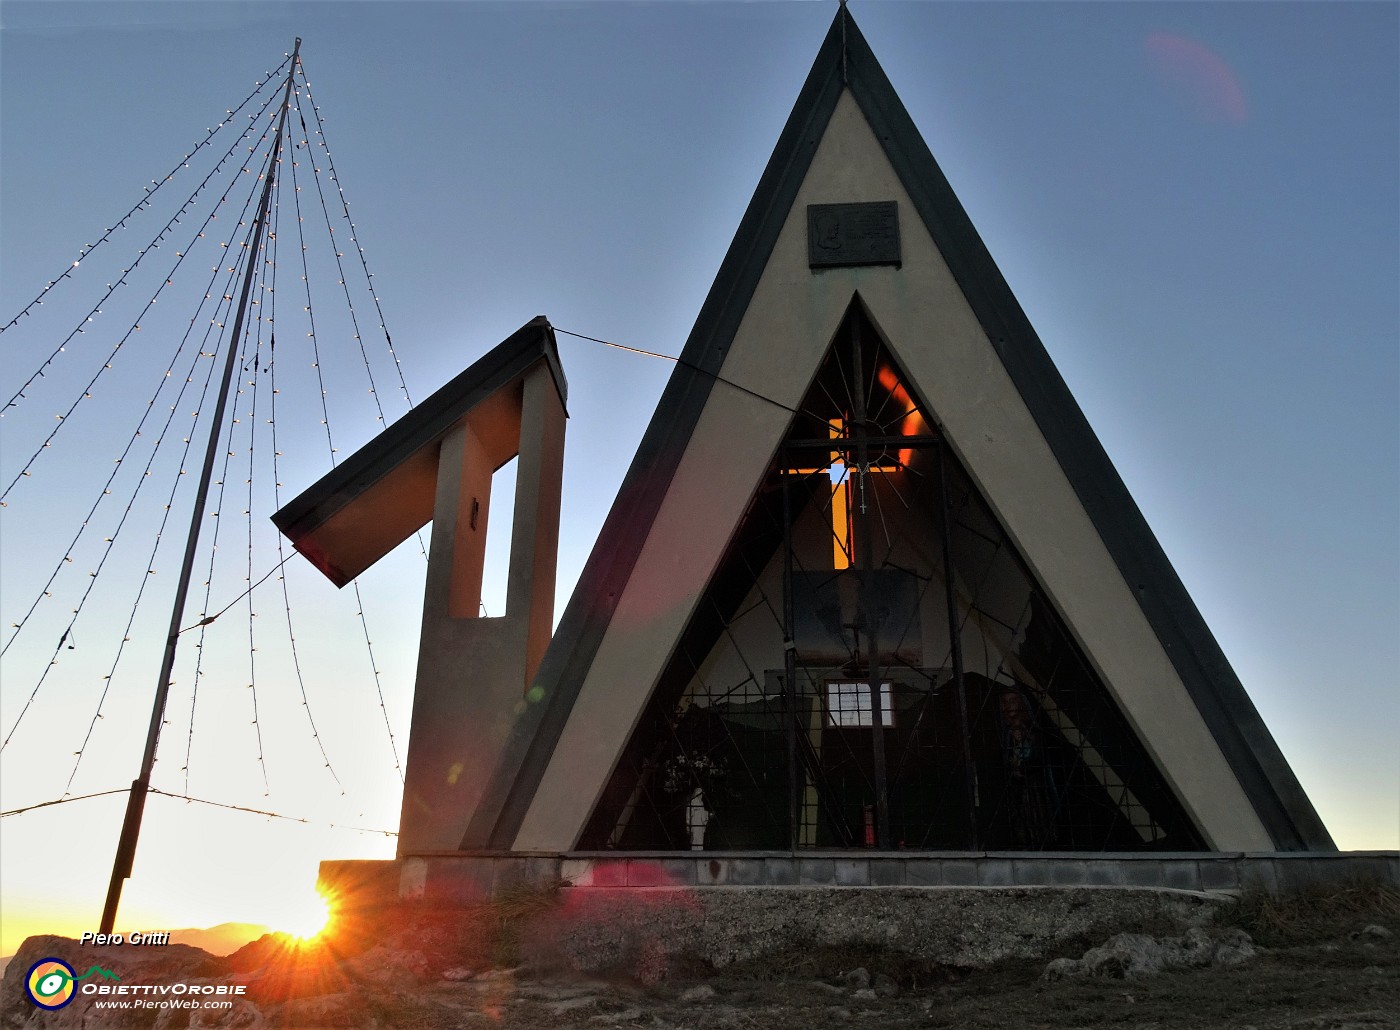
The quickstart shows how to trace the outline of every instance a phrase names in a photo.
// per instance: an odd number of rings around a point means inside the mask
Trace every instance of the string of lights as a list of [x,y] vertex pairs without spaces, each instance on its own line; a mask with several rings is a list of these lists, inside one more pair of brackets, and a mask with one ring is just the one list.
[[[343,784],[333,766],[313,714],[302,668],[294,624],[286,574],[279,576],[290,656],[294,675],[313,738],[321,755],[323,766],[330,774],[343,797],[346,792]],[[269,342],[268,372],[270,393],[268,422],[270,439],[274,507],[278,510],[282,508],[281,493],[282,488],[280,462],[282,455],[278,444],[277,401],[279,394],[277,383],[278,359],[276,349],[276,289],[269,291],[269,321],[273,328]],[[291,557],[285,550],[284,536],[278,532],[273,536],[279,560],[273,571],[280,570]],[[274,233],[269,245],[272,252],[272,267],[277,268],[278,235]],[[280,178],[274,190],[274,208],[280,219],[281,183]]]
[[[372,280],[374,275],[369,269],[365,249],[358,241],[358,230],[350,213],[344,189],[340,182],[326,138],[319,107],[315,105],[310,85],[302,68],[302,88],[311,107],[316,129],[315,136],[324,156],[331,180],[336,184],[342,216],[350,228],[351,239],[365,279],[366,288],[371,296],[378,319],[378,327],[383,333],[388,350],[393,362],[401,393],[408,409],[413,406],[400,361],[387,326],[387,321]],[[355,340],[359,343],[361,352],[370,381],[370,392],[374,397],[381,425],[386,421],[375,388],[368,355],[365,349],[354,304],[349,291],[348,281],[340,262],[341,255],[337,252],[337,265],[340,285],[344,291],[353,327]],[[302,131],[301,143],[309,152],[311,136],[301,103],[301,90],[297,90],[297,115]],[[421,530],[415,533],[424,562],[428,560],[426,545]],[[317,178],[318,190],[329,230],[333,236],[329,213],[325,211],[325,199]],[[313,168],[317,171],[314,158],[312,157]]]
[[[354,304],[349,292],[343,260],[344,255],[337,245],[332,247],[339,285],[344,296],[353,331],[353,337],[359,350],[369,386],[369,394],[373,400],[379,424],[383,426],[386,422],[384,411],[380,401],[373,371],[360,330]],[[310,155],[314,174],[312,180],[315,185],[324,225],[334,243],[336,229],[332,222],[320,173],[322,169],[317,166],[315,156]],[[341,192],[343,205],[343,190],[336,181],[336,176],[328,163],[328,176]],[[355,242],[352,227],[352,243]]]
[[[298,236],[302,258],[302,280],[305,291],[305,309],[309,324],[308,336],[313,349],[313,361],[330,464],[334,466],[339,462],[331,428],[326,386],[321,359],[319,341],[315,326],[315,308],[312,297],[310,271],[306,260],[307,248],[304,233],[304,218],[300,201],[301,188],[297,181],[298,162],[293,161],[292,167]],[[397,773],[402,781],[404,775],[383,692],[382,682],[366,617],[358,580],[351,582],[356,604],[356,616],[359,621],[382,715]],[[322,196],[321,209],[326,212],[324,194],[318,176],[320,171],[313,158],[311,162],[318,195]],[[384,415],[375,394],[380,423]],[[327,228],[333,233],[328,214],[326,220]],[[337,268],[342,270],[341,277],[343,281],[343,269],[337,257]],[[302,145],[309,148],[309,143],[303,138]],[[371,393],[373,393],[373,382],[371,377]]]
[[[119,521],[111,536],[105,538],[105,547],[96,568],[90,572],[85,588],[77,605],[72,611],[72,615],[30,695],[0,746],[0,751],[8,746],[19,726],[32,705],[49,674],[58,665],[58,659],[65,642],[69,639],[80,616],[100,577],[101,573],[114,549],[121,532],[134,508],[137,497],[148,478],[155,453],[154,448],[142,475],[137,478],[136,485]],[[99,701],[98,710],[93,719],[94,723],[100,717],[101,701]],[[149,573],[141,578],[143,587],[149,577]],[[72,559],[71,555],[66,555],[64,561],[70,563]],[[150,570],[152,559],[148,558],[146,568]],[[205,387],[206,393],[210,381],[206,379]],[[171,506],[168,501],[165,510],[169,512]],[[108,688],[104,685],[103,698]],[[190,443],[186,440],[186,453]],[[82,748],[76,753],[81,756]],[[110,678],[103,682],[109,684]],[[162,518],[162,529],[165,522]]]
[[[253,487],[257,453],[257,435],[258,391],[263,343],[264,318],[258,317],[254,323],[251,365],[251,377],[246,380],[250,395],[247,434],[247,453],[246,506],[243,514],[246,522],[246,551],[245,582],[251,584],[254,564],[254,537],[252,513],[255,505]],[[264,784],[264,797],[270,794],[265,748],[259,711],[257,687],[257,669],[256,612],[253,605],[253,594],[251,590],[246,591],[249,676],[248,688],[251,694],[254,728],[257,742],[259,762]],[[273,245],[276,228],[275,224],[270,224],[266,248]],[[244,389],[241,385],[237,392],[238,398],[244,395]],[[242,368],[243,373],[248,373],[250,367],[246,363]],[[260,266],[264,272],[271,266],[265,263]],[[265,278],[260,282],[265,292],[267,288]]]
[[[365,278],[367,288],[372,298],[379,321],[379,329],[384,333],[389,352],[393,360],[403,397],[409,407],[413,406],[400,361],[388,329],[386,319],[372,281],[373,273],[369,270],[365,249],[359,245],[357,229],[349,211],[348,206],[325,134],[319,107],[315,105],[311,90],[311,85],[305,76],[303,67],[302,83],[312,108],[313,116],[317,126],[317,136],[331,174],[332,181],[336,182],[344,216],[351,229],[351,239],[355,246]],[[301,120],[304,138],[310,138],[306,134],[306,124],[299,104],[298,115]]]
[[[351,825],[288,815],[263,809],[214,801],[171,792],[153,786],[148,789],[148,793],[192,804],[198,804],[306,825],[318,825],[340,830],[372,834],[393,838],[398,836],[397,831]],[[129,794],[129,788],[124,787],[77,796],[68,796],[0,812],[0,818],[11,817],[50,807],[119,794]]]
[[[224,433],[222,461],[217,478],[214,482],[217,491],[209,514],[213,521],[208,556],[208,565],[204,581],[204,595],[201,608],[202,613],[207,613],[215,579],[215,567],[224,520],[222,516],[226,500],[230,463],[235,454],[234,447],[234,432],[239,420],[236,413],[229,420],[227,427],[216,430]],[[200,631],[195,646],[197,654],[193,677],[185,763],[182,768],[187,784],[192,763],[192,752],[199,687],[202,682],[207,629],[213,620],[202,619],[197,625]],[[246,330],[241,341],[229,341],[229,346],[239,346],[238,364],[245,365],[250,333]],[[259,730],[259,759],[266,789],[266,769],[263,757]],[[254,706],[254,724],[256,728],[256,706]],[[240,386],[237,395],[243,394]],[[245,591],[244,598],[252,592]]]
[[[143,198],[94,241],[79,248],[77,258],[56,278],[47,282],[37,295],[0,329],[1,334],[14,326],[35,307],[43,304],[44,298],[57,284],[70,278],[74,269],[79,268],[82,261],[120,230],[125,228],[130,219],[149,204],[157,192],[183,169],[189,168],[189,162],[202,149],[211,142],[214,137],[229,121],[258,96],[267,84],[287,67],[290,55],[279,66],[257,81],[253,90],[236,108],[226,109],[226,117],[211,128],[207,128],[205,137],[197,142],[170,171],[158,180],[151,180],[153,187],[148,186]],[[249,115],[250,122],[255,120],[256,115]],[[228,154],[214,168],[218,169]]]
[[263,809],[212,801],[190,796],[171,793],[151,786],[150,793],[182,801],[288,821],[308,825],[323,825],[332,828],[379,835],[391,838],[399,836],[396,831],[354,826],[325,821],[314,820],[304,817],[292,816]]
[[[44,599],[52,596],[51,588],[60,573],[71,561],[71,557],[90,525],[98,509],[107,497],[112,496],[112,485],[125,466],[161,396],[174,377],[174,367],[190,342],[192,330],[199,317],[196,311],[181,337],[178,347],[159,378],[155,391],[148,401],[120,456],[115,459],[110,472],[77,530],[43,586],[20,621],[12,624],[13,632],[0,651],[0,656],[7,652]],[[157,449],[166,436],[187,388],[194,381],[193,374],[201,358],[212,358],[212,354],[204,352],[201,345],[191,360],[185,374],[179,378],[179,388],[154,445]],[[210,298],[213,279],[219,274],[216,268],[204,293],[204,299]],[[213,324],[206,324],[204,335],[206,344]],[[146,480],[143,476],[138,482],[137,491]],[[110,546],[113,538],[107,538]]]
[[[214,567],[217,554],[217,542],[222,522],[218,517],[218,509],[212,513],[214,518],[208,568],[204,580],[204,593],[201,605],[201,619],[191,627],[187,627],[182,633],[191,628],[199,628],[199,633],[195,643],[196,658],[192,676],[190,711],[187,729],[187,745],[185,759],[181,771],[184,775],[186,792],[188,792],[195,719],[199,687],[202,681],[207,627],[241,600],[243,593],[214,616],[208,616],[214,580]],[[216,509],[222,507],[223,489],[231,446],[232,424],[229,426],[229,441],[225,445],[224,472],[218,481],[219,494],[216,500]]]
[[[78,772],[97,723],[103,718],[103,709],[120,662],[131,636],[131,632],[147,587],[156,572],[156,560],[182,479],[194,436],[194,429],[198,416],[197,412],[193,417],[190,433],[184,440],[182,449],[149,553],[144,564],[147,573],[141,576],[117,649],[103,681],[103,686],[92,718],[81,746],[75,754],[75,760],[64,791],[70,790]],[[147,481],[164,433],[157,441],[123,517],[123,524],[133,507],[141,486]],[[211,361],[202,387],[200,409],[207,397],[214,378],[215,363]],[[118,533],[114,533],[108,545],[110,553]],[[97,576],[93,576],[89,589],[96,585]],[[172,406],[171,419],[176,410]]]
[[[147,569],[150,574],[154,574],[155,555],[160,547],[161,541],[164,537],[169,517],[174,509],[175,496],[181,482],[181,478],[185,472],[185,463],[188,458],[200,412],[203,408],[204,400],[207,400],[216,364],[213,360],[217,353],[217,343],[213,351],[206,351],[202,349],[196,359],[205,357],[210,358],[209,371],[206,375],[200,399],[200,406],[192,414],[192,423],[188,437],[183,438],[183,448],[167,500],[162,511],[161,522],[157,529],[150,555],[147,559]],[[126,630],[115,658],[112,663],[112,667],[104,678],[101,697],[99,697],[97,711],[88,726],[88,732],[82,747],[77,753],[77,760],[69,776],[69,787],[72,783],[77,774],[98,719],[102,719],[102,711],[122,655],[126,642],[130,640],[130,633],[148,581],[148,577],[143,577],[140,588],[133,603],[132,610],[127,618]],[[213,316],[204,330],[203,346],[207,346],[207,342],[215,329],[223,330],[224,323],[221,319],[221,312],[226,319],[232,305],[232,278],[237,270],[231,266],[224,270],[228,276],[223,293],[216,303]],[[186,336],[193,330],[193,326],[199,319],[199,312],[190,319],[190,324],[186,330]],[[211,291],[207,287],[203,298],[200,302],[199,309],[203,309],[204,302],[211,300]],[[252,231],[247,230],[242,245],[245,249]],[[155,446],[159,447],[165,435],[163,431]],[[237,227],[247,228],[245,221],[240,220]],[[214,266],[213,277],[218,277],[218,266]],[[251,199],[249,195],[249,200],[245,200],[245,214]],[[150,472],[150,463],[147,464],[146,477]],[[153,451],[150,462],[154,462],[155,452]],[[172,418],[176,407],[172,406]],[[186,382],[189,382],[189,376],[186,376]],[[183,387],[179,396],[183,396]],[[257,185],[253,185],[254,193]],[[180,397],[176,397],[177,405]],[[227,199],[227,191],[224,198]]]
[[[140,313],[123,334],[76,398],[62,414],[56,415],[56,424],[0,495],[1,505],[19,481],[29,476],[31,467],[44,451],[51,448],[53,440],[83,401],[91,398],[93,388],[99,379],[113,367],[113,362],[134,334],[141,330],[141,322],[156,304],[166,287],[173,285],[176,273],[194,246],[194,241],[205,237],[205,230],[218,216],[218,212],[239,180],[235,178],[230,183],[183,251],[177,251],[177,258]],[[142,249],[136,260],[121,273],[116,284],[112,285],[89,313],[11,399],[6,408],[14,407],[30,384],[43,375],[46,368],[76,335],[84,333],[83,325],[92,321],[94,316],[101,313],[101,306],[138,266],[147,253],[158,246],[159,237]],[[247,217],[248,200],[246,201],[243,219]],[[258,145],[267,137],[265,129]],[[221,247],[227,250],[228,244],[223,243]],[[187,203],[192,203],[197,193]]]
[[[259,765],[263,776],[264,797],[271,796],[268,759],[277,760],[277,736],[268,735],[267,742],[274,754],[268,755],[261,726],[263,715],[273,719],[273,709],[261,712],[259,687],[268,679],[271,659],[258,651],[270,647],[266,625],[257,630],[255,619],[258,615],[255,596],[257,588],[279,573],[293,555],[280,535],[275,534],[277,563],[254,583],[253,575],[265,545],[261,533],[255,534],[252,514],[268,501],[262,474],[270,459],[272,469],[272,500],[281,507],[281,475],[283,471],[278,426],[280,384],[276,371],[279,367],[283,373],[292,367],[276,359],[292,357],[295,362],[301,353],[296,345],[277,355],[275,276],[279,232],[277,223],[279,212],[290,215],[294,205],[289,205],[286,212],[280,212],[281,176],[273,177],[272,195],[279,200],[270,217],[270,230],[263,246],[265,252],[255,259],[249,252],[253,230],[248,226],[262,176],[253,168],[254,156],[261,150],[265,156],[271,129],[262,115],[275,116],[275,100],[263,103],[254,113],[248,114],[249,124],[169,220],[162,214],[156,236],[137,253],[136,260],[118,265],[109,253],[114,249],[107,245],[104,250],[106,266],[113,269],[114,281],[68,337],[46,360],[6,405],[29,413],[43,405],[44,391],[53,391],[57,378],[52,370],[86,384],[66,408],[60,407],[56,427],[35,426],[32,439],[48,433],[0,495],[0,506],[6,502],[21,480],[43,475],[39,465],[44,451],[67,445],[88,430],[86,413],[107,401],[112,382],[119,380],[125,393],[133,398],[144,396],[145,404],[134,429],[123,441],[122,450],[102,478],[105,480],[97,498],[80,510],[87,511],[64,553],[64,559],[55,565],[43,588],[13,628],[0,654],[4,654],[24,629],[27,641],[16,661],[38,660],[47,652],[42,627],[55,617],[45,601],[46,597],[66,600],[65,593],[77,595],[63,567],[83,560],[86,553],[97,557],[97,549],[91,545],[100,532],[107,529],[125,493],[125,506],[70,618],[53,627],[64,630],[37,683],[0,747],[8,745],[37,698],[43,696],[46,678],[49,684],[57,685],[62,675],[52,675],[52,670],[59,666],[62,648],[73,649],[76,621],[92,622],[92,613],[99,608],[111,615],[125,614],[124,624],[118,621],[111,629],[122,628],[122,639],[115,646],[111,657],[100,653],[93,655],[90,640],[85,659],[82,650],[61,664],[65,668],[74,662],[81,666],[92,661],[91,671],[79,675],[95,680],[103,671],[101,690],[91,714],[80,747],[73,753],[74,760],[61,798],[45,805],[80,799],[71,792],[86,785],[80,773],[86,758],[95,758],[99,753],[92,745],[94,740],[104,739],[96,733],[98,723],[106,719],[110,723],[113,715],[107,711],[107,701],[122,697],[126,683],[131,678],[130,657],[142,636],[145,614],[151,608],[152,593],[145,590],[155,577],[160,547],[166,542],[167,519],[174,508],[199,417],[208,397],[217,366],[223,363],[219,355],[226,354],[217,338],[224,335],[235,306],[234,295],[238,292],[234,285],[241,261],[233,256],[241,251],[245,260],[256,260],[260,276],[248,315],[250,330],[241,341],[225,341],[224,346],[241,346],[235,361],[242,362],[242,385],[239,385],[228,425],[211,430],[224,437],[219,441],[225,445],[222,466],[218,466],[217,497],[212,498],[209,514],[215,522],[200,543],[201,558],[207,547],[208,566],[205,580],[205,596],[198,620],[192,617],[180,634],[198,629],[195,655],[190,663],[196,668],[190,695],[190,721],[187,735],[183,795],[154,789],[152,791],[181,799],[301,822],[310,821],[250,807],[223,805],[193,796],[190,775],[197,710],[200,718],[205,718],[205,734],[210,723],[209,706],[214,695],[207,693],[216,675],[222,687],[222,680],[239,667],[239,661],[224,662],[222,648],[226,646],[228,634],[205,638],[211,625],[235,606],[247,612],[248,687],[251,690],[252,724],[257,735]],[[338,462],[337,443],[343,432],[341,408],[345,394],[358,392],[344,389],[344,375],[355,375],[353,364],[342,368],[328,348],[325,356],[334,366],[322,366],[321,341],[343,340],[345,312],[322,311],[325,308],[324,289],[328,287],[348,306],[348,327],[361,356],[377,423],[382,427],[388,420],[376,380],[386,370],[373,368],[372,349],[362,335],[362,328],[373,332],[363,310],[356,311],[356,305],[364,305],[357,288],[352,290],[348,275],[364,275],[406,405],[412,404],[397,351],[391,339],[360,236],[349,210],[344,191],[324,136],[324,125],[313,103],[313,112],[305,112],[299,91],[295,112],[304,134],[299,142],[285,141],[268,167],[291,172],[295,183],[298,154],[313,155],[309,167],[321,210],[318,222],[323,222],[333,250],[338,283],[327,283],[331,269],[330,256],[311,253],[314,260],[308,261],[308,242],[304,233],[300,199],[297,197],[301,184],[295,185],[296,235],[290,234],[291,226],[283,225],[289,232],[289,247],[293,239],[299,239],[302,258],[302,279],[306,288],[305,318],[310,331],[306,334],[311,345],[311,364],[320,398],[320,412],[331,466]],[[146,481],[154,487],[163,474],[167,459],[179,454],[181,460],[173,467],[174,478],[146,560],[140,564],[141,578],[129,606],[118,596],[115,604],[109,604],[111,583],[123,590],[125,562],[140,563],[141,555],[132,550],[144,551],[143,546],[131,540],[135,526],[156,527],[157,519],[142,520],[144,511],[154,514],[154,505],[161,503],[155,489],[143,492]],[[278,575],[293,667],[312,736],[328,772],[344,797],[346,788],[332,764],[322,732],[312,712],[310,684],[303,674],[303,666],[309,675],[314,670],[299,655],[288,574]],[[402,783],[404,771],[386,700],[386,689],[369,624],[374,613],[367,611],[359,583],[353,585],[356,618],[365,643],[370,672],[373,674],[380,712],[390,745],[394,767]],[[191,259],[216,247],[219,258],[211,262],[209,284],[203,290],[203,298],[186,324],[182,310],[173,333],[162,333],[162,323],[168,327],[172,289],[178,286],[182,292],[198,288],[191,275]],[[135,393],[128,384],[133,354],[152,354],[146,343],[154,336],[160,341],[176,336],[180,340],[173,353],[160,369],[160,380],[148,393]],[[175,174],[193,164],[190,158],[198,151],[211,151],[221,131],[236,127],[241,115],[262,96],[257,90],[236,109],[229,109],[229,117],[222,121],[162,180],[151,180],[157,190],[179,177]],[[79,256],[85,271],[100,265],[84,260],[98,244],[114,243],[113,236],[118,230],[126,230],[125,240],[134,226],[134,216],[143,211],[153,211],[152,196],[156,189],[147,189],[147,196],[93,244],[89,244]],[[116,344],[101,349],[106,356],[96,370],[82,368],[83,358],[77,347],[70,345],[81,336],[85,343],[98,331]],[[228,506],[244,500],[245,540],[229,555],[227,533],[221,535],[220,526],[227,518],[233,518],[235,509]],[[242,201],[242,212],[236,227],[246,230],[239,239],[227,238],[222,243],[212,230],[227,222],[238,201],[236,183],[248,185],[248,195]],[[191,412],[191,429],[184,435],[184,451],[181,453],[175,442],[181,436],[174,424],[203,385],[197,409]],[[232,592],[233,569],[241,565],[245,588],[222,609],[213,612],[212,597]],[[62,291],[50,294],[57,281],[76,277],[78,265],[52,283],[9,324],[11,327],[30,314],[30,308],[62,294]],[[358,260],[358,273],[354,262],[344,260],[349,256],[342,248],[334,248],[335,237],[348,231]],[[174,243],[176,255],[166,268],[150,253]],[[196,203],[203,207],[210,203],[210,198],[218,196],[196,227],[192,215]],[[106,562],[119,541],[126,548],[122,562]],[[100,574],[105,585],[102,606],[97,605],[94,590]],[[131,490],[123,491],[126,479],[141,467],[136,463],[144,458],[144,468],[134,481]],[[335,186],[338,203],[324,186],[323,170]],[[246,470],[245,491],[239,492],[233,477]],[[143,292],[144,298],[132,298],[133,288],[148,283],[153,289]],[[52,365],[59,354],[70,352],[80,358]],[[180,199],[169,198],[169,189],[161,195],[170,202],[160,204],[165,213]],[[225,558],[216,562],[215,556],[220,544],[225,544]],[[36,643],[27,639],[38,628],[38,646],[44,650],[36,652]],[[219,173],[233,172],[232,181],[221,183]],[[125,311],[137,312],[123,333],[121,327],[127,325]],[[199,362],[207,359],[208,373],[200,375]],[[42,390],[30,389],[40,379],[48,378]],[[428,559],[423,537],[419,534],[420,553]],[[319,304],[313,306],[313,271]],[[152,315],[152,308],[159,301],[163,316]],[[199,164],[204,166],[218,154],[210,152]],[[387,833],[362,827],[342,827],[373,833]],[[306,103],[311,103],[309,83],[304,84]],[[108,299],[121,292],[120,307]],[[84,413],[83,420],[70,417],[81,408]],[[85,405],[97,393],[98,405]],[[145,326],[145,341],[135,335]],[[311,418],[310,404],[300,410]],[[85,563],[72,570],[73,573],[89,568]],[[37,611],[44,617],[36,617],[30,625],[30,616]],[[152,432],[157,423],[163,422],[160,432]],[[338,421],[332,426],[331,413],[334,410]],[[68,429],[60,442],[56,433]],[[239,147],[246,147],[247,154],[238,155]],[[242,645],[242,640],[233,645],[236,653]],[[26,325],[40,325],[38,317]],[[300,414],[294,406],[283,410]],[[70,672],[67,679],[75,683],[78,681]],[[166,273],[158,281],[155,277],[162,270]],[[105,796],[106,792],[81,797]],[[218,667],[215,666],[215,655],[220,655]],[[259,432],[267,434],[263,440],[258,439]],[[178,242],[188,233],[188,242]],[[374,361],[383,360],[375,351]],[[239,548],[245,555],[234,557]],[[86,541],[81,553],[77,545]],[[55,312],[51,307],[46,322]],[[265,374],[267,383],[258,382]],[[290,74],[295,82],[296,68]],[[155,410],[168,407],[168,413]],[[29,504],[18,506],[28,511]],[[169,720],[162,720],[161,725],[169,725]],[[231,156],[241,158],[230,163]],[[81,421],[81,427],[70,425]],[[91,772],[91,761],[85,763]]]
[[129,788],[125,787],[77,796],[66,796],[48,801],[0,812],[0,818],[15,816],[45,808],[117,794],[129,793]]
[[[137,477],[135,486],[131,495],[128,499],[122,516],[111,536],[104,538],[105,547],[97,568],[89,574],[87,588],[72,613],[73,617],[66,627],[45,668],[29,697],[0,747],[0,751],[8,745],[13,735],[36,698],[49,672],[54,668],[65,641],[71,639],[72,631],[86,603],[87,598],[98,582],[99,574],[116,545],[121,530],[134,507],[138,496],[148,481],[156,450],[168,434],[180,402],[193,378],[192,374],[204,354],[201,350],[193,358],[177,395],[154,446],[151,455],[141,475]],[[198,410],[191,414],[192,422],[190,436],[186,437],[184,451],[178,467],[179,471],[174,484],[179,484],[179,475],[183,475],[184,457],[188,455],[194,424],[198,417]],[[214,366],[210,361],[210,372],[206,375],[201,398],[201,404],[208,391]],[[73,563],[71,548],[60,561],[60,567]],[[109,478],[98,501],[109,495],[113,479]],[[166,514],[171,510],[175,486],[173,486],[165,507]],[[48,586],[52,586],[55,576],[51,575],[42,597],[49,593]],[[11,640],[11,644],[24,626],[16,623],[16,631]],[[38,603],[37,599],[30,609],[31,614]],[[148,559],[145,567],[150,568],[152,559]],[[115,468],[120,469],[120,458]],[[143,585],[148,577],[142,576]],[[161,382],[166,382],[163,376]],[[181,351],[184,345],[182,340]]]
[[[185,793],[189,793],[189,780],[192,761],[195,720],[199,690],[203,675],[203,664],[207,627],[213,620],[207,617],[195,625],[200,629],[194,645],[196,654],[192,677],[185,758],[180,770],[184,778]],[[211,559],[211,570],[205,581],[205,603],[207,606],[212,580],[212,556]]]
[[315,308],[312,301],[311,275],[307,257],[308,247],[304,229],[305,220],[300,197],[302,188],[299,182],[298,172],[299,162],[293,160],[291,164],[293,195],[301,268],[300,280],[303,287],[305,304],[303,309],[308,321],[307,335],[312,351],[312,367],[315,372],[318,396],[321,412],[321,424],[324,428],[327,448],[332,466],[337,463],[336,450],[331,432],[325,380],[322,371]]
[[352,582],[357,609],[356,613],[362,630],[381,712],[396,770],[402,783],[404,775],[393,731],[384,697],[381,675],[375,655],[359,586],[358,578]]
[[[141,249],[132,263],[122,270],[115,283],[108,284],[106,291],[79,322],[49,355],[39,367],[14,394],[0,411],[0,415],[17,406],[19,401],[25,398],[25,391],[38,379],[43,377],[46,371],[59,354],[63,353],[76,336],[86,334],[85,326],[93,322],[102,312],[102,307],[127,281],[128,276],[137,269],[148,253],[159,248],[160,243],[196,202],[198,198],[239,146],[256,128],[256,115],[250,115],[250,124],[231,145],[215,166],[206,176],[151,242]],[[177,251],[177,259],[171,270],[167,272],[166,281],[157,290],[137,320],[121,339],[98,374],[110,367],[110,362],[132,333],[140,330],[140,320],[157,300],[165,285],[170,285],[176,271],[190,250],[189,243],[184,251]],[[200,229],[207,227],[208,222],[217,217],[218,203]],[[150,192],[146,197],[134,211],[150,203]],[[70,269],[79,267],[80,262],[74,262]],[[202,236],[200,231],[195,238]]]

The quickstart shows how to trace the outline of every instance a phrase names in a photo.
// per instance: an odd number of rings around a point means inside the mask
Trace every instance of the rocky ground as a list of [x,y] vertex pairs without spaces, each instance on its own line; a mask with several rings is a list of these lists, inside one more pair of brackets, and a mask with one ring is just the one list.
[[84,997],[57,1013],[42,1013],[22,998],[22,976],[37,958],[74,954],[72,941],[32,937],[11,965],[0,993],[0,1028],[288,1027],[499,1028],[506,1030],[593,1028],[820,1030],[850,1026],[885,1028],[1000,1027],[1032,1028],[1131,1027],[1143,1030],[1208,1027],[1253,1027],[1257,1030],[1366,1030],[1400,1026],[1400,891],[1361,887],[1273,899],[1263,895],[1215,910],[1209,921],[1184,931],[1159,925],[1117,926],[1114,933],[1059,942],[1042,956],[1002,958],[976,967],[940,964],[885,943],[790,948],[722,965],[686,955],[623,949],[611,967],[582,971],[533,939],[531,926],[548,925],[560,902],[548,895],[521,896],[482,910],[468,931],[423,912],[386,914],[350,921],[315,947],[270,936],[223,960],[191,948],[149,949],[139,964],[132,953],[122,954],[125,981],[246,984],[247,996],[223,1010],[153,1009],[99,1013]]

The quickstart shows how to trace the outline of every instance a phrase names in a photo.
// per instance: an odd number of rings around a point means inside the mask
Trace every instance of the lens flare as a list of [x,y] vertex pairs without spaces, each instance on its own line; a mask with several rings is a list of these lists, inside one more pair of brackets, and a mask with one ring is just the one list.
[[1248,114],[1245,95],[1237,76],[1222,58],[1202,42],[1189,38],[1157,31],[1146,39],[1145,46],[1152,68],[1162,82],[1207,121],[1244,122]]
[[318,891],[305,897],[303,901],[288,906],[279,916],[278,929],[303,941],[311,941],[324,931],[329,922],[331,913],[329,901]]

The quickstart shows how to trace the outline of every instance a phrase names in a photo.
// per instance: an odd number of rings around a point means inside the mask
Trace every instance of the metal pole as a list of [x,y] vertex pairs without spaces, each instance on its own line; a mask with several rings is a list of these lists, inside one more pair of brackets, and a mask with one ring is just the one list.
[[884,723],[876,631],[870,594],[874,575],[871,562],[872,535],[864,497],[865,481],[870,463],[863,363],[861,349],[861,319],[859,311],[852,311],[850,341],[852,350],[853,418],[860,494],[856,522],[856,544],[860,581],[860,608],[867,644],[867,676],[871,699],[872,721],[872,747],[876,810],[876,836],[881,850],[891,849],[887,776],[885,761]]
[[288,112],[301,39],[296,39],[277,128],[270,151],[259,206],[250,234],[249,249],[240,298],[229,343],[229,349],[214,413],[176,592],[139,775],[132,783],[99,930],[106,935],[112,932],[125,878],[130,876],[166,706],[178,639],[218,447],[223,419],[257,265],[261,238],[270,204],[271,189]]
[[797,718],[796,648],[794,636],[793,559],[793,525],[791,507],[788,462],[785,450],[782,472],[784,543],[784,598],[783,613],[785,740],[787,749],[789,828],[789,849],[795,851],[800,838],[801,794],[806,784],[799,784],[797,753]]
[[942,560],[944,568],[945,594],[953,671],[965,775],[966,795],[970,833],[969,850],[977,850],[979,846],[978,818],[977,813],[979,794],[975,764],[972,756],[961,638],[961,628],[957,610],[952,561],[952,526],[948,503],[946,476],[946,442],[939,446],[939,480],[941,515],[943,524]]

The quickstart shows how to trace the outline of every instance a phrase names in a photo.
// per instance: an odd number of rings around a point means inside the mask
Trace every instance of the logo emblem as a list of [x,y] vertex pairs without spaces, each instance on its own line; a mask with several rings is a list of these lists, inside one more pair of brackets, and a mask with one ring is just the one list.
[[75,982],[96,974],[103,979],[116,980],[121,979],[114,972],[94,965],[79,977],[72,967],[60,958],[50,957],[36,962],[30,969],[25,981],[25,990],[29,999],[35,1006],[48,1010],[61,1009],[72,1001],[76,992]]
[[31,967],[25,982],[26,993],[34,1005],[47,1010],[61,1009],[72,1001],[75,994],[75,974],[73,968],[60,959],[51,957],[40,960]]

